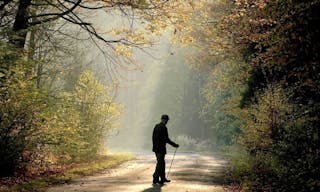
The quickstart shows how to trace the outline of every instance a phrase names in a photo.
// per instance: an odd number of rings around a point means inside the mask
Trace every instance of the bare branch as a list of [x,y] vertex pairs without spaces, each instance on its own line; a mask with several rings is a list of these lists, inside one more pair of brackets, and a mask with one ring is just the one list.
[[[71,8],[68,8],[64,6],[66,9],[66,11],[59,13],[49,13],[32,16],[29,16],[28,19],[33,18],[44,17],[51,16],[55,16],[53,17],[52,17],[45,19],[29,23],[30,26],[36,25],[44,23],[51,21],[53,21],[62,17],[65,15],[69,14],[70,13],[75,9],[78,7],[82,0],[77,0],[79,1],[75,2]],[[62,4],[60,1],[58,2]]]

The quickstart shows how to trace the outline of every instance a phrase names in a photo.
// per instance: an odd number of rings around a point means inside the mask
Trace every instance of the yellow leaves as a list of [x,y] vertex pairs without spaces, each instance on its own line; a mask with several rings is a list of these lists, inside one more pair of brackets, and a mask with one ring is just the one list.
[[114,53],[121,56],[128,57],[132,57],[133,53],[132,48],[134,46],[138,46],[142,48],[150,46],[152,43],[150,39],[146,33],[142,31],[138,30],[136,31],[125,29],[120,29],[116,30],[112,30],[110,34],[117,37],[121,41],[113,47],[114,49]]
[[171,1],[155,0],[151,2],[144,0],[138,0],[136,1],[131,1],[118,3],[118,1],[114,2],[105,1],[104,3],[110,6],[114,6],[116,9],[117,5],[124,7],[126,6],[134,8],[136,14],[134,17],[138,18],[142,25],[135,26],[131,25],[126,25],[121,29],[113,29],[108,35],[114,36],[119,42],[118,44],[113,47],[114,53],[120,56],[128,57],[132,57],[133,53],[133,47],[145,48],[145,47],[153,45],[153,41],[151,37],[155,35],[160,36],[170,30],[174,30],[175,41],[185,45],[195,42],[195,37],[192,35],[193,31],[193,26],[191,26],[192,18],[199,17],[207,17],[208,13],[202,10],[208,2],[204,0],[188,0],[190,1],[181,0]]
[[276,129],[282,126],[282,123],[286,122],[288,117],[287,116],[288,114],[292,114],[292,106],[288,103],[288,98],[284,91],[280,86],[270,85],[264,92],[257,96],[257,103],[248,108],[242,110],[242,114],[241,118],[244,120],[245,124],[243,124],[242,129],[244,132],[242,140],[244,142],[243,144],[250,148],[256,148],[254,147],[264,148],[270,146],[272,139],[272,135]]
[[199,11],[202,4],[204,4],[199,1],[186,1],[179,0],[175,1],[170,1],[164,4],[159,9],[155,10],[151,13],[142,11],[140,12],[143,17],[148,23],[145,29],[149,31],[153,34],[157,35],[161,35],[161,32],[170,29],[176,29],[179,31],[185,31],[187,27],[188,27],[192,17]]
[[104,106],[107,108],[103,109],[107,112],[108,117],[106,122],[108,127],[108,129],[113,129],[117,127],[118,125],[116,124],[120,117],[122,111],[120,105],[117,103],[111,103],[110,105]]
[[166,23],[160,22],[154,22],[146,26],[145,30],[146,28],[146,30],[151,32],[151,34],[159,36],[163,33],[160,33],[164,31],[167,29],[168,25]]
[[242,3],[241,0],[236,0],[235,3],[235,5],[239,6],[243,4]]
[[115,29],[111,30],[111,35],[117,36],[122,35],[124,36],[128,34],[133,33],[131,31],[125,28],[121,29]]
[[244,16],[246,13],[247,12],[246,9],[240,9],[238,13],[240,17]]
[[241,7],[239,6],[247,8],[259,7],[257,8],[261,9],[265,8],[267,4],[270,1],[262,0],[257,0],[253,1],[245,0],[235,0],[235,5]]
[[132,55],[132,51],[130,47],[120,44],[118,45],[116,45],[114,51],[116,54],[121,55],[127,57],[131,57]]
[[[77,93],[79,96],[84,95],[92,97],[93,95],[93,98],[95,94],[99,94],[103,92],[104,88],[104,87],[97,79],[96,80],[92,71],[85,71],[80,75],[78,83],[76,87],[75,88],[77,91]],[[96,90],[93,92],[89,90],[91,90]]]
[[108,130],[114,128],[116,122],[120,116],[121,111],[119,105],[112,100],[108,88],[95,78],[95,74],[91,71],[84,71],[80,75],[74,90],[67,92],[62,92],[58,97],[62,100],[57,100],[57,102],[47,115],[48,117],[46,126],[44,131],[53,142],[58,142],[59,146],[53,146],[53,153],[63,159],[67,159],[62,155],[67,155],[73,158],[88,155],[88,153],[95,153],[101,144],[101,141],[105,139],[106,134]]
[[150,4],[145,0],[138,0],[136,4],[139,6],[137,7],[146,7]]
[[191,36],[182,36],[184,37],[180,38],[180,42],[183,46],[187,46],[189,44],[194,42],[194,38]]
[[128,39],[132,42],[136,43],[137,44],[145,44],[149,42],[148,38],[146,36],[143,32],[135,32],[137,33],[132,33],[128,34]]
[[49,163],[54,164],[58,162],[59,160],[57,156],[56,156],[51,152],[48,153],[46,158]]
[[108,109],[109,113],[114,114],[119,114],[119,107],[116,105],[112,105],[108,107]]

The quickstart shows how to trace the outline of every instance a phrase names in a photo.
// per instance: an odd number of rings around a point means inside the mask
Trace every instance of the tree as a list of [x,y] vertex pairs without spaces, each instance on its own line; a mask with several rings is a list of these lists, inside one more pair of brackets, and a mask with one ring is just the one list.
[[248,190],[295,191],[315,191],[319,190],[317,175],[319,175],[319,166],[315,164],[319,161],[319,150],[316,146],[319,141],[318,133],[319,107],[319,81],[319,55],[317,51],[320,45],[317,39],[319,35],[319,16],[317,12],[320,6],[319,1],[245,1],[239,0],[235,2],[233,12],[225,19],[224,26],[226,33],[234,42],[250,69],[250,77],[247,82],[248,87],[242,99],[242,111],[251,111],[245,120],[242,129],[243,133],[239,138],[241,145],[246,148],[252,161],[248,162],[250,168],[243,173],[251,173],[244,179],[240,179],[243,184],[248,186]]
[[91,71],[85,71],[80,74],[73,90],[66,91],[59,94],[59,98],[53,106],[53,110],[49,110],[53,117],[51,121],[48,124],[48,131],[52,140],[59,141],[56,145],[48,146],[53,149],[53,154],[58,157],[60,162],[69,161],[83,160],[92,158],[99,154],[102,145],[104,145],[105,137],[110,130],[115,128],[115,123],[120,116],[120,106],[112,100],[108,90],[99,80],[95,79]]
[[[84,39],[89,39],[103,54],[106,62],[110,65],[123,67],[121,61],[128,62],[134,50],[139,49],[143,51],[153,43],[148,36],[153,34],[160,35],[160,31],[174,26],[175,31],[183,29],[184,23],[193,12],[189,11],[197,7],[190,1],[170,1],[164,0],[148,1],[118,0],[120,1],[62,0],[55,1],[49,0],[6,0],[0,2],[0,42],[1,46],[0,59],[0,84],[1,92],[0,133],[1,137],[0,146],[0,165],[9,168],[2,172],[3,176],[9,176],[18,173],[28,173],[28,167],[41,167],[39,166],[29,166],[36,162],[47,163],[53,162],[48,157],[58,157],[65,161],[83,160],[90,155],[93,156],[97,154],[107,130],[112,127],[119,115],[119,109],[110,96],[110,90],[106,90],[100,79],[96,79],[92,72],[83,72],[91,69],[86,62],[79,65],[75,59],[74,52],[82,56],[86,54],[73,48],[68,42],[82,42],[85,47]],[[107,32],[98,30],[93,18],[85,16],[97,11],[111,13],[122,13],[128,20],[128,25]],[[115,74],[117,69],[107,66],[107,73]],[[88,34],[79,33],[71,34],[80,30]],[[103,81],[110,83],[112,78]],[[138,30],[132,26],[139,25]]]
[[186,36],[194,40],[187,44],[192,46],[194,50],[188,58],[188,64],[194,74],[200,73],[203,79],[199,84],[200,93],[203,100],[199,104],[201,109],[197,114],[203,123],[205,135],[210,136],[217,147],[225,146],[231,145],[234,141],[235,136],[240,132],[239,126],[240,122],[235,113],[239,106],[239,99],[245,87],[245,83],[249,69],[239,55],[238,49],[233,46],[233,42],[225,34],[223,24],[224,17],[228,15],[230,11],[230,2],[224,1],[216,1],[212,2],[207,2],[200,13],[194,15],[188,25],[192,28],[192,32],[180,33],[182,40]]
[[[88,11],[92,11],[103,10],[109,12],[113,11],[117,9],[127,15],[129,15],[130,10],[133,16],[135,10],[143,16],[139,16],[149,22],[154,22],[162,25],[159,27],[165,27],[164,22],[158,20],[161,18],[166,17],[170,21],[177,24],[179,17],[178,12],[174,11],[173,6],[179,7],[190,4],[182,1],[175,1],[175,2],[159,0],[155,1],[138,1],[128,0],[106,1],[94,0],[96,1],[86,0],[82,0],[72,1],[68,0],[60,1],[50,1],[45,0],[43,1],[21,0],[18,1],[8,0],[2,2],[0,9],[1,13],[1,25],[8,27],[10,31],[17,33],[14,35],[10,35],[11,42],[20,48],[23,48],[26,41],[27,31],[32,28],[32,27],[59,20],[64,20],[80,27],[96,38],[106,43],[110,46],[114,43],[119,43],[127,45],[134,44],[130,40],[124,38],[112,40],[107,39],[97,32],[95,26],[81,17],[81,13]],[[155,31],[158,26],[154,25],[151,30]]]
[[23,170],[24,166],[22,164],[32,161],[28,155],[24,152],[37,148],[40,142],[35,142],[39,138],[38,131],[42,127],[45,117],[42,112],[47,108],[47,96],[37,89],[35,83],[33,76],[25,76],[25,71],[27,71],[33,67],[34,63],[22,59],[20,55],[11,50],[10,47],[0,44],[0,62],[1,66],[6,65],[14,65],[3,73],[3,71],[0,72],[0,77],[7,77],[1,79],[0,100],[0,160],[1,172],[0,176],[7,176],[13,174],[18,168]]

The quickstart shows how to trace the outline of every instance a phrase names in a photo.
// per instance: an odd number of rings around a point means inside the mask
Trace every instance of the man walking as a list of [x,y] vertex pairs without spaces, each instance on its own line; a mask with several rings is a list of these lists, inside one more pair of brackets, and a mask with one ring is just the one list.
[[[154,174],[153,175],[153,183],[155,184],[157,183],[162,184],[165,182],[171,182],[165,176],[165,161],[166,147],[166,143],[167,143],[174,147],[178,148],[180,146],[179,145],[170,140],[168,135],[168,131],[166,125],[169,119],[169,115],[162,115],[161,120],[161,122],[154,127],[152,138],[153,143],[153,147],[152,151],[155,152],[156,158],[157,158],[157,162]],[[159,179],[160,176],[160,181]]]

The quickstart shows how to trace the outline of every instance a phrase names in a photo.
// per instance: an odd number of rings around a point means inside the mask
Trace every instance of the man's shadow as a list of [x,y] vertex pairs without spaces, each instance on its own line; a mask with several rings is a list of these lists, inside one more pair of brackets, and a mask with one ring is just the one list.
[[161,192],[161,187],[165,185],[161,184],[161,185],[156,184],[153,184],[152,187],[149,188],[142,191],[143,192]]

